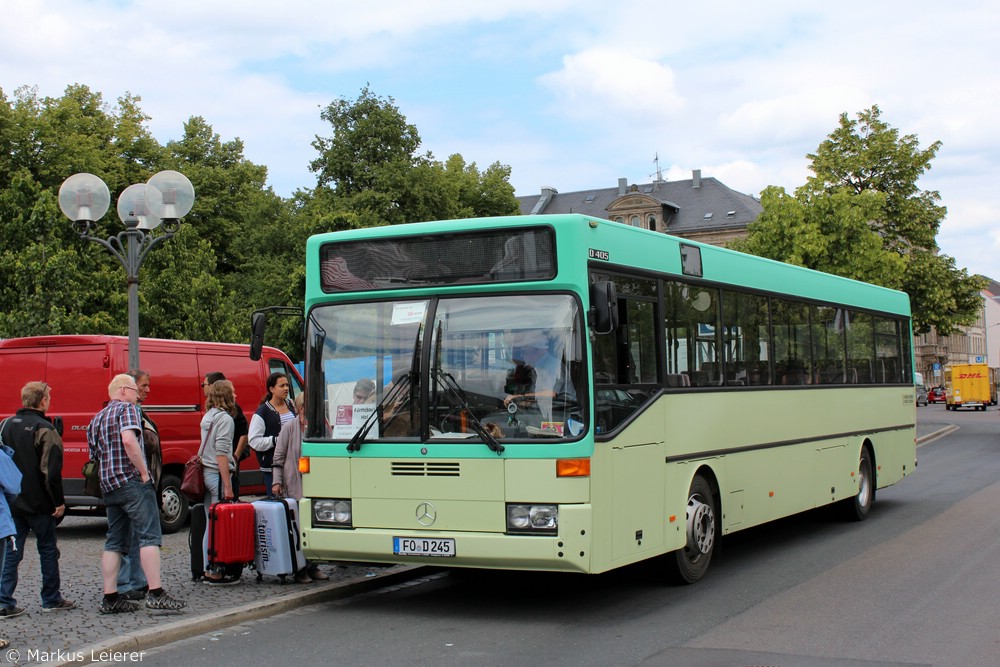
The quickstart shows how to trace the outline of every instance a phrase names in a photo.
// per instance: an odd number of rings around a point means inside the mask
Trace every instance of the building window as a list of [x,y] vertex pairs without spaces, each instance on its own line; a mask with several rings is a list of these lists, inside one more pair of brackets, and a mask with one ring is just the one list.
[[630,221],[630,225],[634,227],[640,227],[640,220],[639,216],[635,215],[632,215]]
[[656,219],[655,215],[648,215],[648,229],[652,231],[656,231]]

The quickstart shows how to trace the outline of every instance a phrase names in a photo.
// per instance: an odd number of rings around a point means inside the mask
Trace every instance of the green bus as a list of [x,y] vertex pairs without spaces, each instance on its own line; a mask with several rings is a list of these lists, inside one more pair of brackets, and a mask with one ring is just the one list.
[[569,214],[441,221],[335,232],[313,236],[306,245],[306,430],[299,465],[304,477],[300,516],[304,552],[309,559],[597,573],[658,556],[664,573],[689,584],[703,577],[722,535],[835,502],[851,519],[865,519],[879,489],[894,484],[916,468],[913,366],[908,296],[904,293],[587,216]]

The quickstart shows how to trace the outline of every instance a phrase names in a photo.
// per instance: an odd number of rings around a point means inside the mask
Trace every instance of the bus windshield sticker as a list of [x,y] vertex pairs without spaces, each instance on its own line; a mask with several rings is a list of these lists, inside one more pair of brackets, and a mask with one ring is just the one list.
[[[333,409],[333,437],[339,439],[347,439],[353,437],[375,410],[375,404],[336,404]],[[372,428],[374,432],[373,437],[379,438],[377,422]],[[334,391],[333,385],[328,392],[332,395]]]
[[400,303],[394,305],[391,320],[391,325],[397,325],[419,323],[423,321],[426,312],[427,302]]

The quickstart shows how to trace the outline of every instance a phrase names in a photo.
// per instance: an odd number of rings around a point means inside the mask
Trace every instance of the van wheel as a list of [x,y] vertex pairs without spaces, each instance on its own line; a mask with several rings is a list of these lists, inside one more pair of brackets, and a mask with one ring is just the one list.
[[666,555],[669,577],[678,583],[690,584],[697,582],[705,575],[714,552],[718,535],[717,511],[711,487],[703,476],[697,474],[691,484],[686,514],[686,527],[687,543],[685,547]]
[[185,523],[188,517],[189,503],[188,499],[180,490],[181,480],[173,475],[163,475],[161,482],[161,503],[160,518],[162,532],[166,534],[177,532]]

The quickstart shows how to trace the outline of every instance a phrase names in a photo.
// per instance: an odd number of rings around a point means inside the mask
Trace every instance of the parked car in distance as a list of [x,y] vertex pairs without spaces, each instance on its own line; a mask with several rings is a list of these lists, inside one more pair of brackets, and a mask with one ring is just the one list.
[[928,390],[923,386],[916,386],[916,405],[919,406],[923,405],[924,406],[928,405],[929,399],[928,394]]
[[946,395],[943,387],[935,387],[927,390],[927,399],[929,403],[946,403]]

